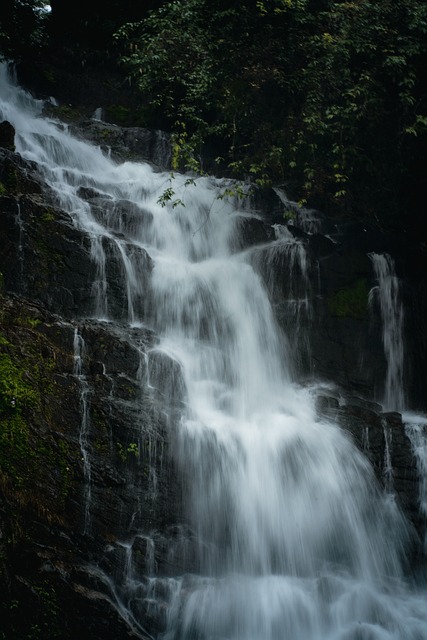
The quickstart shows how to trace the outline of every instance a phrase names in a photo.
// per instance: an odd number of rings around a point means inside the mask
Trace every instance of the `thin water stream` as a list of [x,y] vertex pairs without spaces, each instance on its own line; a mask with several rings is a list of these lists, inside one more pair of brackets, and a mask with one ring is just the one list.
[[404,346],[403,329],[404,319],[403,306],[400,298],[399,281],[396,275],[394,262],[390,255],[372,253],[370,256],[379,285],[371,291],[371,296],[378,296],[383,328],[383,344],[387,367],[383,402],[386,409],[400,411],[405,408],[404,387],[403,381],[404,371]]
[[[126,300],[126,320],[129,326],[147,323],[159,334],[158,349],[179,364],[185,384],[185,405],[177,424],[173,425],[176,440],[175,463],[187,481],[186,514],[195,534],[199,571],[163,579],[150,574],[143,589],[129,566],[125,584],[111,584],[124,616],[132,622],[133,629],[143,629],[146,622],[135,603],[143,592],[147,607],[158,607],[160,590],[166,621],[160,636],[164,640],[421,640],[427,638],[427,610],[424,591],[411,588],[404,579],[403,568],[408,533],[404,518],[378,487],[369,463],[337,425],[316,418],[311,394],[293,383],[291,357],[286,338],[278,329],[263,280],[253,266],[250,251],[237,252],[240,216],[250,216],[233,198],[219,199],[222,183],[210,178],[198,178],[195,185],[186,186],[186,176],[175,176],[173,188],[185,206],[163,207],[158,200],[168,185],[169,175],[154,172],[149,165],[132,163],[115,164],[98,149],[77,140],[53,122],[39,117],[41,105],[13,84],[2,67],[0,82],[0,118],[10,120],[16,129],[16,149],[23,157],[36,161],[62,208],[69,212],[76,226],[89,236],[98,273],[94,289],[93,317],[114,321],[109,312],[105,243],[116,245]],[[111,218],[111,210],[95,211],[77,194],[80,186],[95,189],[115,202],[126,201],[132,206],[132,220]],[[138,277],[146,250],[154,263],[148,285],[143,287]],[[142,297],[149,299],[150,314],[139,316]],[[131,547],[123,543],[127,566],[131,564]]]

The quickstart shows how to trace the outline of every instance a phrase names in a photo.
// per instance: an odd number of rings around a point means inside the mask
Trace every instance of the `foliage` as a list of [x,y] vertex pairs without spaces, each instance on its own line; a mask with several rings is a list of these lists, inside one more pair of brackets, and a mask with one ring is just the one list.
[[331,314],[340,317],[349,317],[359,319],[366,318],[368,306],[368,294],[369,292],[366,280],[360,279],[352,285],[337,291],[328,298],[328,307]]
[[0,447],[1,453],[0,457],[1,469],[4,472],[12,473],[15,481],[18,485],[22,483],[22,474],[19,466],[28,464],[28,459],[32,454],[29,445],[29,438],[28,425],[24,414],[25,410],[32,407],[36,401],[36,394],[29,384],[24,379],[23,372],[13,360],[9,354],[3,351],[11,345],[0,335],[0,375],[0,418],[1,422],[0,433]]
[[117,442],[116,444],[118,456],[122,462],[126,462],[128,456],[132,456],[135,458],[139,458],[139,448],[138,443],[132,442],[127,445],[123,445],[121,442]]
[[78,0],[51,0],[51,16],[40,10],[44,0],[7,0],[0,17],[0,51],[6,56],[30,61],[45,48],[46,61],[51,53],[77,71],[88,65],[110,65],[116,74],[118,58],[129,83],[139,94],[138,106],[114,104],[115,120],[132,125],[132,112],[142,126],[167,129],[173,133],[172,170],[217,172],[262,186],[282,183],[293,200],[390,226],[393,219],[402,225],[402,212],[415,218],[423,201],[427,130],[427,4],[422,0],[244,0],[219,0],[213,5],[206,0],[149,0],[145,3],[106,1],[102,12]]
[[3,0],[0,15],[0,60],[2,56],[17,61],[42,48],[45,43],[46,32],[45,27],[48,17],[48,13],[46,7],[48,3],[44,0]]
[[[51,422],[53,409],[47,400],[53,392],[54,378],[53,374],[54,358],[49,356],[43,336],[38,330],[41,320],[25,312],[13,314],[13,326],[10,325],[9,310],[0,316],[0,325],[4,331],[0,333],[0,491],[22,504],[30,504],[37,509],[45,510],[37,490],[40,485],[48,486],[56,492],[55,510],[48,516],[53,519],[61,517],[60,510],[64,507],[72,476],[70,465],[71,454],[67,442],[39,436]],[[4,299],[0,299],[0,309]],[[26,346],[22,348],[23,340]]]
[[399,200],[427,133],[426,81],[423,74],[427,58],[427,7],[422,0],[364,0],[341,2],[332,1],[284,0],[209,3],[205,0],[173,0],[148,15],[143,21],[124,25],[115,36],[123,48],[123,63],[144,96],[146,122],[161,124],[176,132],[175,166],[194,169],[203,152],[215,154],[220,168],[264,186],[272,183],[285,182],[299,200],[333,207],[343,212],[356,209],[360,215],[381,217],[383,208],[396,202],[396,212],[401,205]]
[[0,631],[0,640],[53,640],[61,637],[60,622],[60,609],[58,597],[53,586],[46,580],[36,583],[27,583],[30,592],[25,600],[20,592],[21,599],[11,598],[5,593],[0,601],[0,609],[2,616],[2,627]]

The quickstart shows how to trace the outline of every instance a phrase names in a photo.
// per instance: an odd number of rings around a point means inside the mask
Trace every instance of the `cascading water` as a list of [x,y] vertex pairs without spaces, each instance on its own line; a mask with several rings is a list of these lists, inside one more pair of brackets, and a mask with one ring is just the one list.
[[403,307],[400,299],[398,278],[396,277],[393,259],[387,254],[378,254],[372,253],[370,256],[378,282],[378,286],[372,290],[372,294],[378,295],[383,327],[383,343],[387,366],[384,396],[384,408],[398,411],[405,408],[403,380],[404,351],[403,346]]
[[[405,414],[404,417],[406,433],[410,439],[417,465],[419,475],[421,480],[419,494],[420,510],[427,524],[427,417],[414,414]],[[427,554],[427,525],[424,532],[424,549]]]
[[[384,396],[384,402],[385,408],[399,411],[406,410],[403,378],[404,364],[404,338],[403,334],[404,320],[403,306],[400,298],[399,281],[395,273],[394,260],[387,254],[380,254],[372,253],[368,255],[372,260],[375,274],[378,280],[378,286],[371,290],[370,301],[376,296],[378,297],[383,327],[383,343],[387,366]],[[416,462],[419,478],[420,487],[419,498],[420,512],[424,518],[424,548],[427,553],[427,420],[425,416],[406,411],[402,415],[406,434],[410,441]],[[390,493],[393,491],[393,470],[391,464],[390,449],[392,445],[392,431],[384,424],[384,439],[385,443],[383,479],[386,491]]]
[[292,361],[296,364],[298,370],[310,371],[310,356],[309,329],[312,319],[312,294],[309,274],[311,266],[304,243],[293,235],[285,225],[274,224],[273,227],[275,240],[265,245],[260,245],[254,248],[249,252],[250,262],[257,272],[261,273],[266,283],[270,298],[274,302],[276,314],[281,318],[282,323],[286,328],[287,337],[291,348]]
[[17,204],[16,225],[18,226],[19,234],[18,255],[20,275],[20,283],[22,288],[25,293],[24,268],[24,262],[23,239],[24,227],[21,216],[20,203]]
[[74,350],[74,373],[80,385],[80,400],[81,422],[79,433],[79,442],[82,456],[84,477],[85,481],[84,506],[84,524],[83,531],[86,535],[89,531],[90,525],[91,491],[91,466],[88,447],[89,415],[88,398],[90,391],[86,378],[83,372],[83,361],[85,349],[84,341],[76,327],[75,331],[73,344]]
[[[424,598],[405,584],[401,567],[407,536],[405,521],[380,492],[368,462],[337,425],[316,419],[311,394],[291,383],[288,345],[277,327],[263,282],[251,265],[251,251],[234,253],[239,220],[244,213],[232,199],[218,199],[222,184],[210,178],[198,178],[195,186],[186,186],[186,177],[176,176],[173,187],[185,206],[163,207],[158,201],[168,183],[168,177],[138,163],[114,164],[96,148],[77,141],[53,123],[37,117],[41,106],[9,81],[2,70],[0,114],[16,127],[16,150],[26,158],[36,161],[62,208],[69,212],[76,226],[89,236],[98,270],[93,315],[114,321],[110,311],[107,246],[115,246],[126,298],[126,319],[130,326],[148,322],[161,338],[156,350],[179,364],[185,388],[180,417],[171,426],[176,462],[186,494],[186,517],[194,534],[184,542],[195,546],[197,573],[193,567],[170,579],[156,577],[151,538],[144,532],[123,544],[124,567],[121,585],[107,578],[119,610],[135,631],[144,636],[145,619],[160,607],[167,612],[159,637],[168,640],[418,640],[427,637],[427,614]],[[111,210],[94,209],[78,195],[80,187],[90,187],[114,202],[130,202],[132,217],[111,221]],[[132,550],[135,543],[146,545],[146,580],[132,570]],[[153,266],[148,286],[140,284],[146,251],[151,258]],[[142,297],[149,297],[149,312],[140,315]]]

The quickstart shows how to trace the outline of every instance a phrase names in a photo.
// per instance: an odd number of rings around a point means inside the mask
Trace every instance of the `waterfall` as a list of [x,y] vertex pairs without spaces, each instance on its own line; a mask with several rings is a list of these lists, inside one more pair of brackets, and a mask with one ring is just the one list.
[[420,511],[424,519],[424,549],[427,554],[427,417],[410,413],[406,413],[404,416],[405,431],[411,442],[412,449],[414,454],[420,479],[419,497]]
[[385,490],[389,495],[393,495],[393,469],[391,459],[391,452],[393,444],[392,441],[392,432],[389,426],[384,421],[383,425],[384,439],[384,456],[383,479]]
[[375,274],[378,280],[378,286],[370,293],[378,295],[383,328],[383,339],[384,351],[387,365],[384,396],[384,405],[386,409],[395,410],[401,410],[405,408],[403,378],[404,353],[403,344],[403,307],[400,299],[399,282],[395,273],[394,260],[387,254],[377,254],[373,253],[369,256],[372,261]]
[[20,274],[20,285],[22,288],[23,293],[25,293],[26,285],[25,287],[24,273],[25,261],[23,245],[24,225],[21,216],[21,209],[19,201],[17,204],[16,223],[18,230],[19,235],[18,246],[19,276]]
[[78,381],[80,388],[80,403],[81,421],[79,433],[79,443],[82,457],[84,478],[85,482],[84,499],[84,521],[83,534],[89,533],[90,525],[90,517],[92,486],[92,477],[91,465],[88,446],[88,437],[90,425],[89,414],[88,397],[90,393],[90,389],[83,371],[83,362],[85,351],[85,343],[77,328],[75,330],[73,343],[74,351],[74,374]]
[[[123,530],[121,578],[102,574],[94,561],[93,572],[109,586],[119,611],[140,637],[147,637],[144,630],[149,619],[163,611],[163,622],[157,622],[156,638],[167,640],[418,640],[427,636],[427,613],[423,596],[404,582],[402,564],[407,536],[405,522],[396,510],[390,510],[367,461],[343,430],[333,423],[316,418],[312,395],[293,381],[289,344],[278,328],[264,282],[254,268],[252,251],[238,251],[239,218],[247,214],[233,197],[222,198],[224,182],[202,176],[189,185],[186,176],[176,175],[171,185],[182,205],[166,204],[161,200],[170,178],[145,164],[115,164],[95,147],[73,138],[63,127],[39,117],[41,105],[11,83],[2,70],[0,116],[9,119],[16,128],[16,150],[25,158],[35,161],[58,202],[90,240],[98,274],[94,287],[93,317],[125,324],[125,331],[142,324],[154,330],[160,338],[155,352],[166,355],[179,369],[182,382],[182,402],[169,427],[185,505],[176,545],[190,546],[197,561],[184,566],[182,573],[167,578],[157,575],[154,557],[155,536],[143,530],[131,539]],[[112,309],[108,266],[113,259],[118,264],[125,304],[122,317],[116,319]],[[94,207],[80,197],[82,187],[93,189],[116,206],[114,218],[109,207]],[[76,373],[83,387],[81,340],[76,333]],[[387,394],[393,395],[401,373],[387,381]],[[82,423],[81,446],[84,457],[87,429]],[[139,572],[136,568],[137,548],[142,549]],[[147,253],[152,267],[149,273],[145,270]],[[160,384],[152,374],[149,385]],[[187,536],[184,523],[192,530]]]
[[310,357],[309,328],[312,321],[312,295],[310,279],[311,264],[303,241],[294,237],[286,225],[275,224],[273,227],[275,240],[267,244],[254,247],[249,253],[253,267],[262,275],[266,283],[270,298],[273,302],[276,314],[280,317],[282,325],[286,327],[286,332],[292,359],[298,371],[310,371]]

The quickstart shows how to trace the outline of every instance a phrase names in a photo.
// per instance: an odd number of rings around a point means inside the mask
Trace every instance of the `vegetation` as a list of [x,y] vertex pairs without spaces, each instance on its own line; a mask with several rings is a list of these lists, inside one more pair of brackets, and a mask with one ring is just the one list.
[[365,279],[359,279],[353,284],[347,287],[334,292],[328,299],[328,307],[331,315],[343,318],[349,318],[362,319],[366,317],[368,308],[368,301],[369,289]]
[[54,420],[54,409],[48,401],[54,392],[54,373],[55,361],[54,354],[49,352],[42,334],[39,331],[40,319],[31,315],[15,313],[10,317],[11,309],[4,304],[4,299],[0,296],[0,372],[0,488],[4,495],[23,505],[29,505],[37,511],[46,507],[39,503],[40,497],[35,487],[49,485],[55,494],[56,513],[52,512],[51,519],[61,518],[61,510],[65,503],[72,473],[70,466],[71,453],[65,440],[48,437],[40,439],[37,430],[44,431]]
[[128,445],[124,445],[120,442],[116,443],[117,448],[117,452],[120,459],[123,463],[127,461],[129,456],[133,456],[138,459],[139,455],[139,448],[137,443],[131,441]]
[[165,122],[181,141],[180,147],[186,168],[194,168],[194,159],[202,165],[203,154],[217,155],[218,167],[236,176],[247,176],[260,185],[283,182],[300,201],[383,222],[393,213],[396,218],[401,211],[403,193],[413,182],[411,175],[421,144],[425,144],[427,125],[426,81],[423,72],[427,59],[427,7],[422,0],[362,0],[350,2],[295,0],[281,0],[216,3],[215,8],[205,0],[174,0],[152,12],[141,22],[123,26],[116,35],[126,48],[122,61],[146,98],[146,119],[150,122]]
[[[46,580],[41,582],[28,585],[29,596],[27,601],[14,598],[5,598],[0,605],[0,609],[3,624],[0,633],[0,640],[52,640],[62,637],[60,626],[61,613],[57,596],[53,587]],[[32,608],[32,615],[29,617],[29,601]]]
[[423,0],[262,0],[220,0],[213,5],[207,0],[155,0],[145,3],[107,1],[101,12],[77,0],[51,0],[52,12],[43,11],[43,0],[7,0],[9,8],[0,18],[0,50],[18,60],[47,58],[53,53],[77,73],[93,64],[94,72],[106,64],[116,71],[120,62],[123,89],[131,84],[137,104],[115,104],[114,110],[126,124],[136,123],[173,132],[175,169],[216,171],[260,185],[284,184],[292,199],[332,212],[378,223],[382,228],[415,222],[423,199],[423,183],[427,165],[425,149],[427,131],[427,6]]
[[47,4],[44,0],[3,0],[0,18],[0,60],[2,55],[8,59],[16,61],[26,58],[36,50],[40,50],[45,44],[45,34],[47,18],[47,13],[45,9]]

